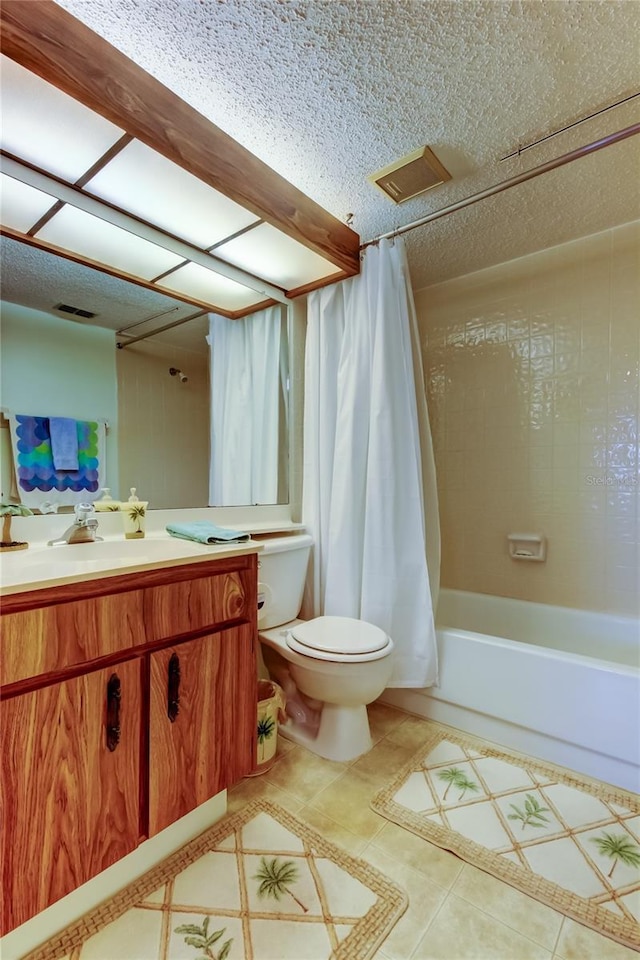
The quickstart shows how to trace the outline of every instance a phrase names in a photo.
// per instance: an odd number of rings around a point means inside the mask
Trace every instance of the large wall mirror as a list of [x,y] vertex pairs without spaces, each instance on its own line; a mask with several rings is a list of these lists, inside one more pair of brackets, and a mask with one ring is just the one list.
[[[2,335],[3,343],[0,405],[4,413],[2,439],[2,496],[9,496],[13,485],[8,414],[102,419],[106,424],[106,481],[114,497],[126,499],[133,485],[153,509],[240,505],[250,503],[287,503],[289,499],[289,374],[288,307],[277,305],[269,309],[278,313],[279,339],[267,354],[258,341],[253,353],[261,371],[252,370],[248,360],[237,374],[213,369],[217,382],[210,382],[209,315],[190,304],[3,236]],[[265,431],[262,422],[254,423],[249,392],[263,375],[266,361],[278,382],[276,480],[271,482],[265,499],[256,475],[252,487],[248,473],[260,470],[260,462],[252,455]],[[211,411],[230,404],[241,391],[243,406],[228,426],[220,444],[211,445]],[[211,454],[224,459],[228,475],[226,484],[210,485]],[[263,311],[226,324],[264,324]]]
[[[299,327],[296,301],[311,290],[359,273],[359,235],[325,210],[144,70],[54,3],[2,4],[2,128],[3,340],[1,404],[9,419],[0,437],[17,436],[16,416],[102,421],[106,425],[106,484],[117,499],[126,497],[131,486],[154,508],[222,506],[296,501],[299,479],[290,482],[288,330]],[[262,349],[257,336],[243,365],[238,343],[228,344],[235,360],[217,365],[214,345],[209,388],[209,319],[203,308],[232,326],[234,342],[238,330],[272,330]],[[271,444],[270,490],[258,489],[266,433],[278,439],[276,454]],[[239,394],[242,400],[217,443],[215,420]],[[209,465],[223,465],[228,476],[221,492],[209,484]],[[260,390],[266,376],[280,389],[274,401],[260,403]],[[2,456],[2,495],[11,496],[8,456]],[[36,457],[37,435],[35,420],[28,450]],[[229,328],[221,323],[214,332],[220,344]]]

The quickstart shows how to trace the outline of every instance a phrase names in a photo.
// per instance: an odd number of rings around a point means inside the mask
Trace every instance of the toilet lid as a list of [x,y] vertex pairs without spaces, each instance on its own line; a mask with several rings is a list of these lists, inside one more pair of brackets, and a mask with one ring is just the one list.
[[341,655],[360,655],[373,653],[381,650],[389,645],[389,638],[383,630],[369,623],[352,618],[329,616],[323,616],[297,625],[289,632],[297,643],[308,650],[311,657],[315,653]]

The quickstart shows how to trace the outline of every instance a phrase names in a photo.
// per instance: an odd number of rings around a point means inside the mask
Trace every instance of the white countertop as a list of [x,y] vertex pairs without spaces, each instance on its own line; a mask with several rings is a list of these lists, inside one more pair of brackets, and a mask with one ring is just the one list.
[[155,533],[140,539],[125,540],[122,535],[84,544],[54,546],[32,545],[24,550],[0,552],[0,595],[4,596],[71,583],[122,575],[126,573],[201,562],[259,552],[263,549],[263,544],[253,540],[223,544],[208,545],[175,538],[165,533]]

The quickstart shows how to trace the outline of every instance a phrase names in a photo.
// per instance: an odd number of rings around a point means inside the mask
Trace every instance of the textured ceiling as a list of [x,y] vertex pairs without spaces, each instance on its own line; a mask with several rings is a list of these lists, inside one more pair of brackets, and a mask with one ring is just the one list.
[[[82,324],[96,324],[117,331],[136,325],[128,331],[130,337],[138,336],[197,313],[198,308],[145,288],[119,279],[14,240],[2,238],[2,299]],[[205,350],[205,337],[208,332],[208,319],[196,319],[158,336],[158,340],[198,352]],[[96,318],[86,320],[55,309],[61,303],[94,313]],[[128,337],[122,336],[115,339],[125,343]]]
[[[353,227],[365,241],[639,120],[640,97],[502,163],[499,159],[514,150],[640,89],[640,4],[633,2],[570,2],[538,0],[523,2],[451,2],[444,0],[208,0],[58,0],[62,5],[337,217],[353,214]],[[635,137],[405,235],[415,289],[640,217],[640,137]],[[367,175],[427,143],[453,174],[452,181],[397,207],[366,181]]]

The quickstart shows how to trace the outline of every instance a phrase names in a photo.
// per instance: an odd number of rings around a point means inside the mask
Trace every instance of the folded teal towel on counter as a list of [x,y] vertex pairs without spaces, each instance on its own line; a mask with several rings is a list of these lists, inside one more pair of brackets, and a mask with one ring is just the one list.
[[241,531],[220,527],[208,521],[193,521],[191,522],[167,524],[166,529],[171,536],[207,544],[241,542],[250,539],[249,534]]

